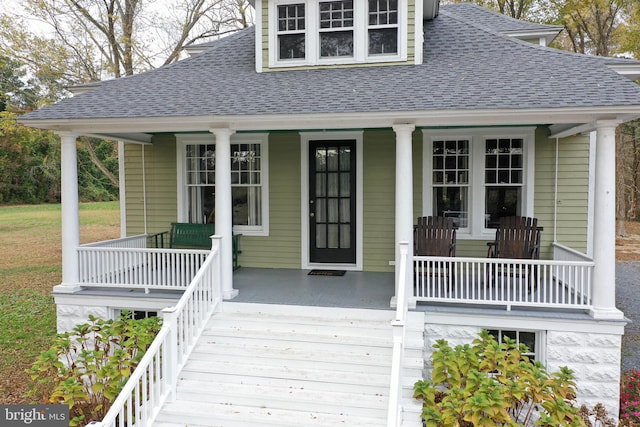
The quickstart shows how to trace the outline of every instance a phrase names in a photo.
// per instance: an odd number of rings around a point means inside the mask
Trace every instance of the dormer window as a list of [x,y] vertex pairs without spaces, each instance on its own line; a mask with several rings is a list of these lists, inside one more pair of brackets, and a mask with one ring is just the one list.
[[368,51],[369,55],[380,55],[397,54],[398,50],[398,0],[369,0],[368,3],[369,8],[368,13]]
[[269,67],[309,66],[314,65],[333,65],[376,62],[401,61],[406,60],[407,27],[406,23],[407,9],[407,0],[277,0],[268,3],[270,28],[276,29],[269,32]]
[[278,5],[278,16],[277,20],[278,26],[277,32],[278,36],[278,50],[280,59],[305,59],[305,5],[303,4]]
[[353,57],[354,51],[354,11],[353,0],[346,0],[342,1],[324,1],[319,3],[320,14],[319,19],[320,57]]

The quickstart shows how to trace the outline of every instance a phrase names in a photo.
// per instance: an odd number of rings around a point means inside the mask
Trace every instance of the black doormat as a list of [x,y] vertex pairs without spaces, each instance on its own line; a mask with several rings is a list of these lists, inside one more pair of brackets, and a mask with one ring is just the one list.
[[309,271],[308,275],[317,276],[344,276],[346,272],[345,270],[314,270],[316,269]]

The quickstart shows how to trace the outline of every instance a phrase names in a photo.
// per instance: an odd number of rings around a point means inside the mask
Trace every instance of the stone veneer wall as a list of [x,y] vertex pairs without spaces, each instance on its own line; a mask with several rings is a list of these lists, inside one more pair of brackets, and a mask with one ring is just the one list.
[[[591,407],[598,403],[602,403],[607,409],[610,416],[617,419],[619,408],[619,392],[621,349],[621,335],[593,333],[546,331],[542,352],[547,368],[550,372],[557,371],[560,366],[567,366],[574,371],[576,381],[577,401]],[[438,339],[446,339],[452,347],[461,344],[469,343],[476,338],[482,327],[477,326],[467,326],[432,324],[427,320],[425,327],[425,378],[431,377],[430,360],[432,352],[432,347]],[[502,329],[516,329],[506,326]]]
[[68,332],[72,330],[76,325],[88,322],[89,315],[93,315],[105,319],[109,318],[110,315],[108,307],[102,306],[69,305],[69,304],[57,304],[57,329],[59,333]]

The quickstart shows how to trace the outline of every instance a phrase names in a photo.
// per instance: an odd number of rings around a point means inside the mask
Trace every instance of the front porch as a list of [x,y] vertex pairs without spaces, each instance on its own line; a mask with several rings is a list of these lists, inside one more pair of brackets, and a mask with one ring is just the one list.
[[[508,311],[513,308],[575,312],[592,312],[594,304],[593,262],[583,255],[560,245],[554,245],[554,260],[521,260],[457,257],[409,257],[410,284],[406,290],[410,304],[423,307],[456,305],[476,308],[494,308]],[[178,298],[191,282],[211,252],[206,250],[170,249],[147,248],[147,236],[141,235],[78,247],[79,282],[73,293],[78,296],[100,295],[104,297],[123,295],[129,295],[135,300],[152,299],[159,295]],[[231,283],[222,281],[222,289],[228,294],[236,294],[233,302],[351,308],[388,309],[393,305],[396,293],[394,273],[347,271],[344,276],[313,276],[303,269],[251,268],[244,267],[234,272]]]

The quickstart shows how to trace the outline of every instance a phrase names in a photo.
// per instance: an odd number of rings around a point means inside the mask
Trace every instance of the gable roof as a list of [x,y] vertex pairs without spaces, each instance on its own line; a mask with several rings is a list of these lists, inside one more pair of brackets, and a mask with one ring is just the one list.
[[348,113],[360,114],[421,111],[426,112],[461,110],[466,111],[506,109],[515,110],[596,107],[640,107],[640,87],[609,69],[602,58],[579,55],[531,44],[503,35],[490,26],[496,26],[503,30],[515,24],[495,13],[466,5],[441,6],[439,18],[424,22],[424,64],[261,72],[255,72],[254,27],[215,42],[201,54],[143,74],[103,82],[96,88],[23,116],[20,121],[28,124],[37,121],[69,121],[91,119],[125,119],[199,116],[214,117],[239,117],[285,115],[295,120],[296,115]]

